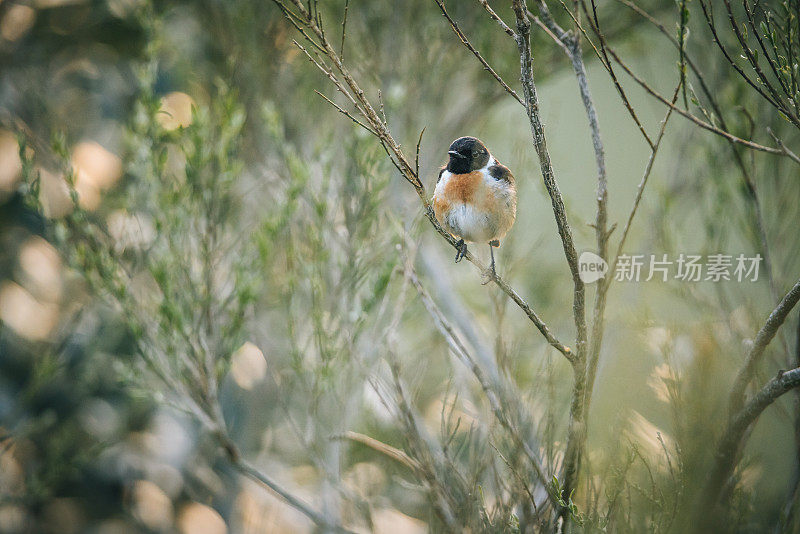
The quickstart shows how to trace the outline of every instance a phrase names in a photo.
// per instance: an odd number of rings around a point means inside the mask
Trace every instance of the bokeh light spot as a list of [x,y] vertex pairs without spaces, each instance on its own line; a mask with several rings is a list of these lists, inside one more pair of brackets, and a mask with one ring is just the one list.
[[36,17],[36,11],[27,5],[15,4],[10,7],[0,22],[0,34],[6,41],[16,41],[28,33],[35,21]]
[[185,506],[181,511],[178,523],[179,529],[182,534],[227,534],[227,529],[226,524],[222,518],[214,509],[199,503],[192,503]]
[[194,103],[192,98],[188,94],[181,92],[172,92],[163,97],[161,101],[161,108],[157,118],[159,122],[165,129],[170,130],[190,125],[192,121],[192,107]]
[[231,374],[237,385],[243,389],[249,390],[263,380],[266,374],[267,368],[266,361],[262,352],[257,346],[250,342],[247,342],[233,354],[231,368]]
[[6,281],[0,288],[0,319],[20,336],[30,340],[43,340],[47,338],[55,327],[58,317],[58,310],[56,306],[51,304],[41,303],[22,287],[14,282]]

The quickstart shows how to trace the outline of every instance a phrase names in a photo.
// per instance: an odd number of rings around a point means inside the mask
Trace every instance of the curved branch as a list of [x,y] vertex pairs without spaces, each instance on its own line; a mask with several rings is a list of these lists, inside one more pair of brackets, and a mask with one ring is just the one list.
[[[787,157],[800,165],[800,158],[781,144],[776,148],[770,147],[741,138],[729,132],[699,118],[677,106],[653,88],[633,71],[619,56],[613,48],[605,42],[603,35],[599,28],[590,20],[590,28],[600,39],[603,52],[608,52],[617,64],[639,85],[648,93],[663,104],[698,126],[724,138],[729,141],[754,150]],[[605,69],[613,76],[610,67],[610,62],[601,61]],[[579,27],[584,35],[588,40],[586,32],[583,28]]]
[[[524,106],[524,103],[517,93],[512,89],[488,63],[471,43],[455,21],[451,18],[446,9],[442,0],[434,0],[440,9],[443,15],[448,21],[451,27],[461,42],[479,61],[483,65],[484,69],[491,74],[502,87],[507,92],[518,102]],[[491,10],[487,3],[486,7]]]
[[745,363],[739,371],[732,387],[730,397],[730,409],[732,415],[742,407],[745,389],[752,378],[756,368],[767,346],[771,342],[788,315],[800,299],[800,279],[795,284],[771,313],[764,325],[758,332],[748,353]]
[[277,495],[288,504],[303,514],[324,530],[341,534],[355,534],[336,522],[330,520],[321,513],[314,509],[307,503],[290,492],[277,482],[244,459],[235,443],[226,432],[226,426],[222,417],[221,406],[214,400],[213,421],[211,429],[231,465],[237,472],[258,483]]
[[343,534],[352,534],[352,531],[348,530],[341,526],[330,522],[318,512],[286,490],[276,482],[256,468],[241,458],[231,459],[232,465],[243,475],[257,482],[279,496],[291,506],[304,514],[316,524],[327,531],[335,532]]
[[733,472],[737,462],[745,433],[765,409],[785,393],[800,386],[800,368],[796,368],[786,372],[781,372],[760,389],[758,393],[745,405],[732,416],[719,443],[714,463],[704,495],[700,502],[698,514],[704,514],[717,503],[723,488]]

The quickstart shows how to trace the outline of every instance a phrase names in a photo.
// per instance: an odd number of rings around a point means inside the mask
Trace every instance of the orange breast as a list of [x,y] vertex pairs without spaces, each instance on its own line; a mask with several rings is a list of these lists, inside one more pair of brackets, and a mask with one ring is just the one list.
[[433,197],[433,203],[434,213],[438,221],[443,225],[443,219],[444,215],[450,208],[450,203],[439,197]]
[[459,202],[472,203],[476,200],[476,195],[483,185],[483,174],[479,171],[475,171],[467,174],[460,174],[451,176],[444,188],[442,200],[449,203],[455,203]]

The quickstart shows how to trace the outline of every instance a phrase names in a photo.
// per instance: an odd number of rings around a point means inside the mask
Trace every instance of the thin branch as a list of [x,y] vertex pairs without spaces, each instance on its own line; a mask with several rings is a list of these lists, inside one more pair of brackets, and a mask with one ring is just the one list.
[[[502,279],[498,276],[494,281],[522,310],[545,338],[549,344],[566,357],[568,361],[573,362],[575,355],[571,348],[564,345],[555,338],[547,326],[531,307],[521,298],[519,294]],[[481,264],[479,268],[484,269]]]
[[[611,77],[613,83],[629,114],[634,121],[645,140],[652,149],[654,144],[644,128],[618,79],[611,62],[608,57],[608,47],[605,36],[599,29],[599,21],[594,0],[591,1],[593,18],[590,15],[585,1],[581,0],[581,4],[590,26],[599,39],[600,50],[602,63]],[[586,35],[585,31],[578,20],[567,7],[562,0],[559,0],[565,11],[569,13],[577,27]]]
[[341,526],[330,522],[321,514],[313,509],[304,502],[289,492],[268,476],[241,458],[232,461],[232,465],[242,474],[259,483],[279,496],[291,506],[305,515],[321,528],[338,533],[348,533],[352,534],[352,531],[348,530]]
[[344,61],[344,47],[346,35],[347,15],[348,17],[349,0],[345,0],[344,12],[343,14],[342,29],[341,42],[339,55],[343,63]]
[[455,21],[451,18],[446,9],[442,0],[434,0],[440,9],[443,15],[448,21],[451,27],[462,43],[479,61],[483,65],[484,70],[488,71],[503,88],[507,92],[518,102],[524,106],[524,103],[517,93],[512,89],[488,63],[482,56],[478,50],[473,46]]
[[530,13],[529,12],[529,16],[534,22],[541,29],[563,50],[568,57],[571,57],[571,52],[565,41],[560,38],[559,37],[541,18]]
[[800,164],[800,157],[786,147],[782,140],[778,138],[770,128],[767,128],[767,133],[771,136],[778,146],[782,153],[794,161]]
[[501,19],[491,7],[486,0],[477,0],[484,8],[488,13],[490,17],[498,23],[506,34],[513,38],[516,38],[514,31]]
[[754,375],[758,364],[765,350],[776,334],[788,315],[800,299],[800,281],[799,279],[770,314],[762,328],[758,332],[748,353],[744,364],[738,372],[731,390],[730,399],[730,411],[732,415],[740,409],[744,401],[744,394],[747,386]]
[[718,445],[714,465],[711,470],[706,488],[698,504],[697,516],[701,520],[716,505],[723,488],[733,472],[739,456],[744,436],[749,428],[766,408],[787,392],[800,386],[800,368],[796,368],[786,372],[781,371],[757,392],[750,401],[733,414]]
[[379,110],[382,122],[384,126],[388,127],[388,121],[385,110],[385,107],[382,95],[382,91],[378,90],[377,94],[379,106]]
[[[621,254],[634,218],[642,198],[644,190],[651,174],[654,162],[665,133],[666,128],[674,108],[669,108],[662,122],[657,136],[635,196],[613,260],[609,262],[609,277],[599,280],[595,298],[595,317],[601,318],[606,305],[608,291],[612,282],[618,259]],[[602,329],[597,336],[593,330],[593,335],[587,373],[586,410],[590,408],[593,392],[593,388],[599,364],[599,351],[602,338]],[[672,101],[676,101],[683,83],[679,82],[673,94]]]
[[257,482],[276,494],[288,504],[302,513],[320,527],[326,530],[342,534],[353,534],[352,531],[346,529],[339,524],[330,520],[305,502],[290,492],[277,482],[244,459],[235,443],[226,432],[226,427],[219,404],[215,401],[216,409],[212,415],[214,419],[214,433],[227,458],[232,466],[241,474]]
[[415,171],[418,176],[419,174],[419,161],[420,151],[422,139],[426,129],[424,126],[420,133],[416,147],[415,164]]
[[331,100],[325,95],[317,90],[313,90],[317,94],[338,111],[347,117],[370,133],[375,135],[375,132],[368,126],[363,123],[354,116],[349,112],[345,110]]
[[352,431],[348,431],[340,436],[333,436],[337,438],[345,439],[359,443],[368,447],[408,467],[414,471],[418,472],[422,470],[422,466],[415,460],[402,450],[382,442],[370,436]]
[[[610,265],[610,269],[614,268],[623,249],[629,232],[632,226],[632,222],[636,214],[653,167],[654,162],[672,112],[680,108],[671,105],[662,121],[656,141],[645,168],[642,179],[637,188],[637,192],[635,198],[624,227],[622,233],[617,249],[614,260]],[[680,82],[673,93],[672,103],[676,102],[681,85]]]
[[611,47],[606,48],[616,62],[622,67],[629,76],[647,92],[661,102],[672,109],[677,113],[699,126],[728,140],[755,150],[777,155],[788,156],[800,164],[800,159],[787,153],[785,149],[768,147],[751,141],[740,138],[730,133],[700,119],[688,112],[681,109],[654,89],[628,67]]
[[520,484],[523,488],[532,504],[535,511],[537,511],[537,507],[535,498],[525,478],[511,464],[494,444],[490,441],[489,443],[509,470],[517,479]]
[[[700,119],[692,114],[678,107],[673,103],[654,89],[640,77],[634,73],[630,67],[625,63],[621,59],[614,49],[603,41],[602,48],[609,53],[617,64],[621,66],[629,76],[647,92],[665,105],[672,108],[679,114],[702,128],[722,137],[729,141],[751,149],[775,155],[787,156],[800,165],[800,157],[788,150],[785,146],[777,148],[770,147],[759,144],[752,141],[743,139]],[[603,35],[592,23],[591,27],[593,32],[599,36]],[[604,64],[607,70],[609,66]]]
[[[585,315],[585,288],[579,274],[578,259],[561,192],[557,184],[546,144],[544,129],[539,113],[539,105],[532,70],[532,56],[530,36],[531,24],[525,0],[512,0],[512,8],[515,14],[517,26],[516,39],[520,57],[520,76],[535,149],[539,157],[539,161],[544,183],[550,197],[556,222],[567,262],[573,278],[573,313],[576,330],[576,354],[572,360],[574,377],[566,448],[563,469],[563,485],[568,496],[576,486],[577,477],[585,439],[585,425],[584,398],[586,386],[586,366],[585,357],[587,334]],[[569,515],[559,508],[559,514],[566,520]]]

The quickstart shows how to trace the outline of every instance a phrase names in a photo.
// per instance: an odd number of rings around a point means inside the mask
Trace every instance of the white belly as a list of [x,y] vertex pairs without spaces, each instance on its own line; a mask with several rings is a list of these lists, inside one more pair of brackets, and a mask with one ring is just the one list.
[[443,214],[443,224],[446,229],[453,234],[458,236],[466,241],[478,243],[485,243],[494,238],[497,230],[497,225],[494,217],[484,211],[479,211],[472,205],[462,203],[451,205],[449,210]]

